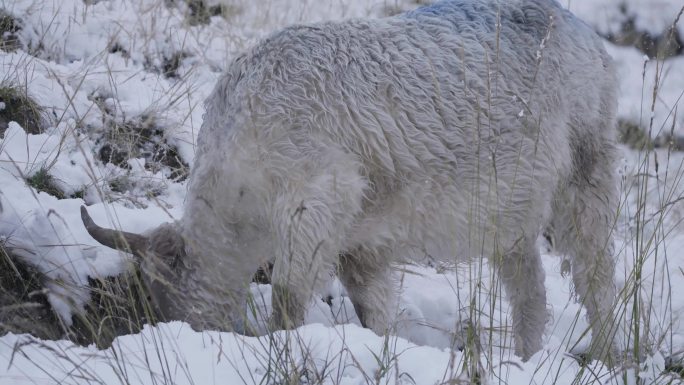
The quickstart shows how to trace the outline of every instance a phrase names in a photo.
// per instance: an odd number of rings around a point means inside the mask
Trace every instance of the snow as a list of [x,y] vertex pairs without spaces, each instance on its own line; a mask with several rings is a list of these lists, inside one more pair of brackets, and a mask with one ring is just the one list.
[[[672,130],[680,136],[684,135],[684,114],[678,112],[684,105],[684,56],[676,57],[666,61],[650,60],[633,48],[615,46],[606,42],[607,49],[617,65],[618,76],[621,80],[618,113],[619,118],[647,129],[653,138],[669,134]],[[652,93],[656,89],[656,94]]]
[[[484,382],[516,384],[573,383],[666,383],[679,380],[676,374],[662,372],[667,358],[684,352],[684,296],[676,295],[684,289],[684,245],[683,154],[660,150],[642,154],[621,147],[621,211],[616,227],[617,281],[622,300],[619,340],[630,349],[635,328],[652,347],[639,363],[612,370],[596,362],[582,368],[573,356],[589,343],[583,307],[576,302],[562,257],[550,254],[542,243],[549,315],[543,350],[524,363],[513,354],[509,307],[487,264],[448,266],[403,266],[397,277],[402,289],[397,309],[396,333],[383,338],[361,327],[343,287],[335,280],[320,296],[330,298],[331,306],[317,298],[311,302],[304,327],[257,338],[213,331],[196,332],[180,321],[146,327],[140,334],[119,336],[108,350],[78,346],[68,341],[43,341],[24,334],[0,336],[0,384],[61,383],[65,384],[120,383],[143,384],[284,383],[283,374],[298,373],[300,383],[351,384],[429,384],[468,381],[477,365]],[[408,0],[266,0],[258,3],[246,0],[211,0],[209,4],[227,3],[223,16],[212,16],[208,25],[187,22],[188,6],[160,0],[17,0],[0,2],[0,7],[21,21],[20,38],[26,50],[0,53],[0,84],[24,88],[43,110],[44,133],[33,135],[12,121],[0,140],[0,244],[43,272],[49,302],[66,325],[72,322],[71,314],[81,311],[89,297],[88,277],[117,275],[129,271],[129,257],[97,244],[82,227],[78,208],[85,203],[97,224],[139,233],[181,217],[186,182],[168,180],[166,170],[146,170],[144,158],[129,160],[127,169],[100,162],[96,155],[113,123],[120,124],[151,115],[188,165],[192,166],[194,143],[204,112],[203,102],[229,59],[267,33],[293,23],[354,17],[373,17],[416,6]],[[648,62],[638,50],[605,44],[616,63],[620,82],[619,119],[647,128],[653,138],[673,131],[683,135],[684,57]],[[629,14],[635,14],[637,26],[660,34],[672,21],[683,4],[677,0],[625,0]],[[626,17],[615,0],[565,0],[561,1],[602,32],[614,31]],[[25,179],[46,168],[68,199],[59,199],[28,186]],[[257,310],[250,322],[261,326],[270,311],[270,285],[252,285]],[[134,180],[127,191],[114,191],[109,182],[119,177]],[[165,65],[175,56],[180,57],[174,76],[163,76]],[[475,329],[480,344],[466,341],[467,331]],[[634,288],[634,272],[641,273],[640,287]],[[479,345],[481,352],[468,350]]]
[[[577,15],[604,34],[618,32],[624,22],[632,18],[634,19],[636,29],[640,31],[646,31],[655,36],[660,35],[673,25],[677,16],[684,5],[681,1],[670,0],[562,0],[560,2]],[[684,21],[680,20],[677,27],[681,34],[684,30]]]

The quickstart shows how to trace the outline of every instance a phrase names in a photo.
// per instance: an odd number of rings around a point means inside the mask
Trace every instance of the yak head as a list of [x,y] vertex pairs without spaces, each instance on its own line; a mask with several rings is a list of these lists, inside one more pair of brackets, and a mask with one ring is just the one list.
[[81,217],[87,231],[95,240],[105,246],[133,254],[135,262],[140,271],[154,309],[155,317],[161,320],[192,320],[192,307],[187,304],[187,276],[190,270],[185,252],[184,242],[177,225],[173,223],[160,225],[147,235],[142,235],[100,227],[93,221],[85,207],[81,206]]
[[[240,286],[230,285],[229,278],[222,282],[207,280],[214,273],[222,271],[216,266],[208,272],[206,268],[198,265],[197,258],[187,255],[188,247],[180,229],[179,222],[163,224],[145,235],[137,234],[100,227],[92,220],[85,207],[81,207],[81,217],[87,231],[97,241],[105,246],[133,254],[135,263],[139,270],[146,288],[155,318],[160,321],[180,320],[188,322],[197,331],[209,329],[253,333],[246,329],[245,314],[240,310],[244,305],[244,292],[240,290]],[[266,261],[260,266],[255,266],[253,270],[248,270],[253,282],[270,283],[271,270],[273,265]]]

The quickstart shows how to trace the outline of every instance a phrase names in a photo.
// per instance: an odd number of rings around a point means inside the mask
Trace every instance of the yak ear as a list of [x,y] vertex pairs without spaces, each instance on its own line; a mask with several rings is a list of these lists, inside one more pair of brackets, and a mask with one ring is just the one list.
[[178,226],[174,223],[167,223],[159,226],[149,235],[148,248],[156,256],[162,259],[167,264],[174,268],[177,264],[182,262],[185,255],[185,245]]
[[132,253],[138,257],[143,257],[148,247],[148,238],[144,236],[137,234],[105,228],[96,225],[85,207],[81,205],[81,218],[88,233],[97,241],[103,245],[115,249]]

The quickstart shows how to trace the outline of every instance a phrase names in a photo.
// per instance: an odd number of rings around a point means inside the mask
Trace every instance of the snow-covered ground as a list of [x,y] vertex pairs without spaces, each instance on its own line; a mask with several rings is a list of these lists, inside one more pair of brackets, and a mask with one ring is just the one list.
[[[622,23],[630,19],[634,20],[635,29],[646,31],[653,35],[658,35],[666,31],[672,24],[681,9],[683,4],[679,1],[666,0],[562,0],[560,2],[568,7],[571,11],[596,28],[598,32],[604,34],[617,31],[622,27]],[[684,27],[681,23],[676,26],[679,31],[684,32]]]
[[[177,322],[146,328],[139,334],[118,337],[109,350],[78,346],[68,341],[46,341],[10,333],[0,338],[0,384],[274,384],[278,383],[335,384],[454,384],[471,379],[476,366],[483,382],[516,384],[579,383],[666,383],[681,380],[674,372],[664,372],[666,358],[680,359],[684,349],[684,247],[684,183],[684,154],[661,149],[643,154],[623,147],[621,191],[623,203],[616,229],[617,281],[624,300],[620,311],[622,344],[633,347],[635,327],[645,347],[645,359],[612,371],[598,363],[583,367],[568,352],[582,350],[588,340],[584,310],[575,301],[561,257],[544,253],[550,315],[544,349],[525,363],[513,355],[508,306],[487,265],[405,266],[398,275],[402,288],[397,336],[380,337],[361,327],[338,282],[329,287],[332,306],[318,300],[311,303],[306,327],[259,338],[216,332],[195,333],[185,324]],[[125,133],[127,125],[149,123],[158,131],[147,145],[174,148],[186,167],[192,167],[195,137],[202,121],[203,101],[232,57],[269,32],[292,23],[355,17],[377,17],[418,6],[408,0],[225,0],[222,14],[197,23],[185,2],[156,0],[0,0],[0,9],[19,21],[21,48],[13,52],[0,51],[0,88],[11,86],[26,90],[41,108],[44,133],[30,135],[19,123],[10,123],[0,140],[0,241],[3,247],[43,272],[48,300],[67,326],[73,312],[81,310],[89,297],[87,277],[116,275],[126,271],[125,256],[97,244],[84,230],[78,209],[85,202],[96,222],[136,233],[181,216],[186,183],[168,163],[159,163],[142,150],[138,157],[115,164],[102,162],[102,149],[118,130]],[[605,44],[617,63],[621,85],[619,115],[622,120],[650,129],[652,138],[667,132],[684,133],[684,77],[684,55],[661,62],[647,59],[636,49]],[[639,27],[659,34],[673,21],[683,4],[678,0],[625,0]],[[565,0],[561,2],[604,33],[618,28],[625,16],[618,0]],[[46,169],[66,198],[60,199],[30,187],[25,180]],[[251,288],[258,303],[269,303],[270,286],[256,284]],[[474,325],[479,343],[466,343],[467,350],[457,350],[469,325]]]

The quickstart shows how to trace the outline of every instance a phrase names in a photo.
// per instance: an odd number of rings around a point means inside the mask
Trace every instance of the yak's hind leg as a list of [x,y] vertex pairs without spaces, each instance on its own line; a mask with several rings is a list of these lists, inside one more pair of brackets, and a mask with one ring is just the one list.
[[513,247],[502,256],[492,256],[492,263],[497,269],[499,277],[503,283],[512,308],[513,331],[515,342],[515,350],[517,355],[527,360],[542,347],[542,339],[548,315],[546,307],[546,295],[544,283],[545,276],[541,262],[540,254],[536,244],[536,239],[526,237],[519,240]]
[[600,137],[591,140],[598,143],[588,144],[581,146],[580,155],[576,156],[576,173],[569,185],[562,187],[554,202],[553,230],[557,249],[571,258],[572,275],[575,290],[586,309],[592,332],[592,340],[590,356],[603,360],[607,365],[615,349],[613,338],[616,332],[613,310],[616,297],[616,290],[614,282],[615,263],[613,254],[612,233],[614,229],[616,188],[613,174],[612,147],[608,142],[601,148]]
[[389,259],[380,252],[375,252],[359,248],[353,252],[341,256],[338,272],[340,280],[345,287],[355,309],[357,315],[363,326],[371,329],[379,335],[383,335],[390,326],[392,316],[391,311],[396,302],[396,291],[391,276],[391,269],[389,263]]

